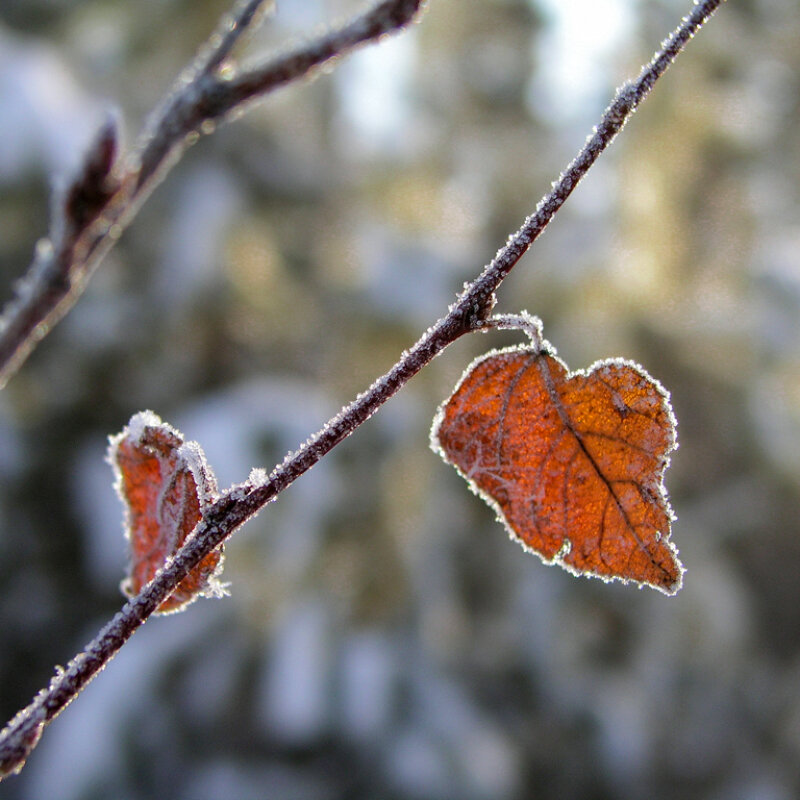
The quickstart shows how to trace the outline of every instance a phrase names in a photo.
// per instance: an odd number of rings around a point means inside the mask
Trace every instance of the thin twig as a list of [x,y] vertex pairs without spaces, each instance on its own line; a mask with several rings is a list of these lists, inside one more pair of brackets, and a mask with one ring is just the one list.
[[221,66],[230,55],[244,33],[255,26],[254,22],[258,14],[262,13],[266,3],[274,4],[274,0],[240,0],[239,5],[229,15],[225,15],[221,21],[217,31],[208,42],[208,50],[207,55],[202,53],[198,59],[198,67],[204,74],[211,74]]
[[[0,389],[4,386],[40,341],[80,297],[91,275],[160,181],[199,135],[213,129],[210,125],[288,83],[304,78],[318,66],[408,25],[422,8],[423,0],[383,0],[345,24],[296,49],[254,68],[221,74],[219,70],[246,29],[253,24],[265,0],[247,0],[226,21],[227,32],[214,34],[164,103],[150,119],[134,155],[116,160],[119,174],[103,180],[104,204],[96,209],[90,225],[70,217],[71,209],[62,203],[54,211],[49,240],[41,240],[26,276],[15,286],[15,297],[7,304],[0,319]],[[85,156],[85,165],[98,160],[97,142]],[[92,173],[84,167],[75,182]],[[70,231],[69,238],[60,237],[59,231]]]
[[41,691],[29,706],[18,714],[0,735],[0,776],[20,769],[44,728],[84,687],[193,568],[237,529],[358,427],[448,345],[469,331],[483,328],[494,301],[494,291],[542,231],[597,158],[605,150],[659,78],[690,39],[717,8],[723,0],[704,0],[685,19],[635,80],[621,87],[592,135],[531,216],[509,240],[477,279],[467,286],[446,315],[429,329],[396,365],[272,471],[265,481],[253,480],[226,491],[204,514],[203,519],[171,562],[134,598],[130,600],[63,672],[56,673],[48,688]]

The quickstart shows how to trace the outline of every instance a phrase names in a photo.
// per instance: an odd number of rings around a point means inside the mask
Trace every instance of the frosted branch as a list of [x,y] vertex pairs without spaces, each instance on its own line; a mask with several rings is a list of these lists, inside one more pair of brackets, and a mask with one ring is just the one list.
[[[697,4],[635,80],[622,86],[584,146],[530,216],[471,284],[467,285],[446,316],[436,322],[394,366],[281,463],[263,480],[257,478],[224,492],[216,502],[205,510],[203,518],[171,562],[109,622],[93,641],[67,667],[56,674],[50,684],[0,734],[0,777],[19,770],[38,739],[44,726],[58,714],[109,661],[133,633],[171,593],[182,579],[205,557],[351,433],[439,353],[463,334],[488,327],[535,326],[531,319],[504,317],[489,319],[496,289],[542,231],[674,59],[723,0],[706,0]],[[409,2],[384,2],[354,22],[318,40],[316,45],[244,75],[236,86],[275,86],[270,81],[286,82],[283,77],[323,62],[335,48],[350,47],[409,21],[420,3]],[[230,97],[249,96],[242,88],[234,90]]]
[[65,201],[54,206],[49,238],[41,241],[26,275],[15,285],[15,297],[7,304],[0,319],[0,389],[4,386],[38,343],[76,302],[89,278],[159,182],[198,135],[211,131],[214,123],[287,84],[302,79],[319,66],[409,24],[422,7],[423,0],[383,0],[346,23],[297,48],[254,68],[238,70],[228,61],[241,36],[254,25],[266,0],[245,0],[227,17],[148,123],[135,151],[126,158],[116,157],[117,175],[102,172],[106,161],[110,170],[118,143],[115,129],[105,126],[90,149]]

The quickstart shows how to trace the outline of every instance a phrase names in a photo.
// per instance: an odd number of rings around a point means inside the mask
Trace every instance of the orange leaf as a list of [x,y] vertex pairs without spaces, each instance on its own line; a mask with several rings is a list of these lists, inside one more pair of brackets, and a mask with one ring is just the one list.
[[[200,520],[203,507],[213,502],[217,492],[216,481],[201,449],[195,442],[184,443],[182,435],[151,412],[145,411],[133,416],[128,426],[118,435],[110,439],[108,458],[115,471],[116,487],[125,508],[125,525],[131,551],[129,574],[122,584],[123,592],[130,597],[135,596],[180,548]],[[181,610],[198,596],[222,596],[224,588],[217,579],[222,567],[223,556],[221,547],[205,557],[178,585],[172,594],[159,606],[157,613],[168,613]]]
[[675,422],[667,392],[638,365],[620,360],[599,361],[587,371],[571,373],[546,342],[540,346],[519,346],[487,354],[471,364],[450,399],[440,408],[431,433],[432,446],[466,478],[472,489],[495,509],[513,537],[538,554],[545,563],[557,563],[572,573],[647,584],[671,596],[681,588],[683,568],[669,539],[672,514],[662,482],[671,451],[676,447]]

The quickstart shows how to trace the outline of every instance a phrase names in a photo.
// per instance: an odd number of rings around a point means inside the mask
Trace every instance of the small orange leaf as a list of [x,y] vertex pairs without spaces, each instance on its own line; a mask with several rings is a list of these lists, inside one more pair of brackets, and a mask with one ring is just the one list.
[[[135,596],[179,549],[200,520],[203,507],[214,501],[217,492],[216,481],[201,449],[195,442],[184,443],[182,435],[151,412],[146,411],[134,415],[126,428],[118,435],[110,439],[108,458],[116,474],[116,487],[125,508],[125,525],[131,551],[131,560],[128,577],[122,582],[122,590],[129,597]],[[157,613],[169,613],[181,610],[198,596],[221,596],[226,592],[217,579],[222,567],[223,556],[221,547],[205,557],[178,585],[172,594],[159,606]]]
[[484,355],[469,367],[450,399],[440,408],[431,433],[432,446],[463,475],[473,490],[495,509],[513,537],[538,554],[545,563],[557,563],[573,573],[647,584],[671,596],[681,588],[683,570],[669,537],[672,514],[662,482],[671,451],[676,447],[675,422],[667,392],[638,365],[620,360],[599,361],[586,371],[571,373],[545,341],[539,347],[535,345],[514,347]]

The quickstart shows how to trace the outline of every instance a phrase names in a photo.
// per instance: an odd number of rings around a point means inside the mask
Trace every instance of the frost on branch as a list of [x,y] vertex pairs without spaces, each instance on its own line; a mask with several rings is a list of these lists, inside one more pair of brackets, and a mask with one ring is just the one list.
[[21,710],[0,734],[0,779],[9,775],[18,773],[22,769],[29,754],[38,742],[44,727],[46,714],[41,704]]
[[[108,458],[116,474],[115,486],[125,508],[125,529],[132,555],[128,575],[121,585],[124,593],[133,598],[158,573],[185,542],[201,519],[203,510],[217,498],[216,480],[201,448],[196,442],[185,443],[182,434],[148,410],[134,415],[125,430],[110,439]],[[159,607],[157,613],[169,613],[181,610],[199,596],[218,597],[227,593],[218,578],[223,562],[222,546],[203,558],[178,585],[175,590]]]

